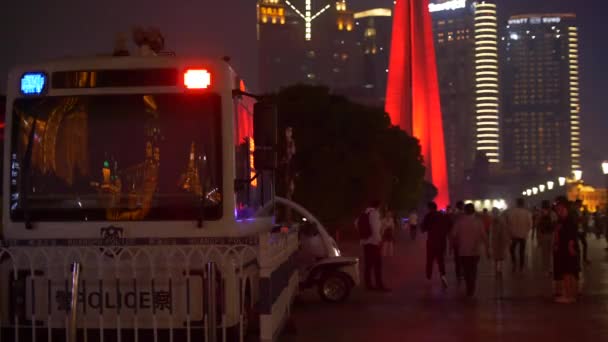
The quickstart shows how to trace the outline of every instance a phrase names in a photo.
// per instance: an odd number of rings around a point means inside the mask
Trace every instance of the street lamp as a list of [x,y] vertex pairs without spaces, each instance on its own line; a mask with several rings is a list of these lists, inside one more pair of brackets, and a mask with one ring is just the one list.
[[528,189],[526,190],[527,196],[531,196],[533,191],[530,189]]
[[527,196],[527,191],[523,191],[522,194],[522,196]]
[[564,177],[559,177],[558,180],[560,187],[565,185],[566,183],[566,178]]
[[575,182],[576,180],[577,182],[582,180],[582,171],[580,170],[574,170],[573,173]]
[[606,203],[605,201],[606,210],[608,210],[608,161],[604,161],[603,163],[602,161],[602,169],[604,176],[605,180],[606,196]]
[[602,161],[602,170],[604,175],[608,175],[608,161],[604,161],[603,163]]
[[539,185],[540,192],[544,192],[546,187],[544,184],[540,184],[542,185]]
[[553,189],[555,185],[556,184],[552,181],[548,181],[547,184],[548,191],[549,190],[553,190]]
[[474,206],[476,210],[481,210],[482,208],[482,202],[481,200],[478,200],[474,201]]
[[538,194],[539,189],[537,187],[533,187],[532,190],[533,194],[536,195]]

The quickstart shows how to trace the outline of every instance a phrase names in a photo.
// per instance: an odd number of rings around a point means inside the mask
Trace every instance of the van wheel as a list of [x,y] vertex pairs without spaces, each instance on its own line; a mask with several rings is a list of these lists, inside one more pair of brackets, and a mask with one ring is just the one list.
[[349,296],[352,288],[350,279],[344,274],[340,272],[332,272],[324,274],[318,284],[318,289],[319,295],[324,302],[335,303],[340,303],[345,301]]

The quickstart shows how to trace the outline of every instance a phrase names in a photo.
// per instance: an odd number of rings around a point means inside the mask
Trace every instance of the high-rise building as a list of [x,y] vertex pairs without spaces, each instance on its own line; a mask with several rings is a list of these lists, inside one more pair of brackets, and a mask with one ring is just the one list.
[[300,82],[306,77],[308,67],[306,56],[304,52],[304,35],[305,29],[299,18],[294,12],[289,10],[285,3],[278,0],[259,0],[257,8],[257,27],[259,62],[259,83],[262,91],[272,91],[284,86]]
[[359,73],[358,92],[358,100],[369,104],[382,106],[385,100],[391,39],[392,23],[392,9],[388,8],[373,8],[354,13],[355,24],[355,28],[358,40],[358,46],[362,55],[360,64],[362,68]]
[[581,168],[580,131],[579,70],[578,32],[575,14],[527,14],[510,17],[505,33],[501,39],[503,64],[502,76],[504,93],[503,104],[504,159],[505,167],[538,177],[549,174],[568,175]]
[[484,155],[490,163],[500,163],[500,143],[499,88],[498,27],[498,21],[496,4],[491,1],[482,0],[475,4],[475,112],[476,116],[475,125],[475,133],[476,151]]
[[446,158],[449,180],[450,191],[453,196],[460,197],[463,190],[463,184],[466,170],[472,168],[475,157],[474,132],[475,93],[474,72],[475,65],[474,16],[474,8],[471,2],[461,1],[433,1],[430,6],[433,23],[433,30],[436,53],[442,115],[445,123],[444,128],[446,147]]
[[496,4],[492,1],[454,0],[433,0],[428,7],[433,19],[433,31],[436,53],[441,103],[446,145],[446,152],[450,189],[455,199],[463,195],[465,186],[466,175],[477,166],[476,158],[481,158],[490,163],[499,163],[500,157],[499,99],[498,74],[498,25]]
[[350,11],[345,0],[258,0],[258,26],[260,89],[265,92],[276,91],[283,87],[299,83],[325,85],[335,90],[345,89],[353,86],[357,83],[358,55],[357,41],[354,26],[354,13]]

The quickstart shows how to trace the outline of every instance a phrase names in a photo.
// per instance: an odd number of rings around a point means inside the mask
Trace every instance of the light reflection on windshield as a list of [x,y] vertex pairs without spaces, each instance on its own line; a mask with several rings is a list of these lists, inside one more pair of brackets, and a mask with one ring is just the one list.
[[[124,95],[53,97],[17,100],[14,107],[13,127],[11,193],[11,217],[15,220],[23,220],[23,203],[18,200],[27,199],[27,210],[33,220],[107,220],[114,221],[137,220],[194,220],[198,219],[213,220],[221,217],[222,196],[221,185],[221,101],[217,94],[157,94],[153,95]],[[25,151],[34,126],[30,170],[23,170]],[[28,176],[27,196],[23,196],[20,179]]]

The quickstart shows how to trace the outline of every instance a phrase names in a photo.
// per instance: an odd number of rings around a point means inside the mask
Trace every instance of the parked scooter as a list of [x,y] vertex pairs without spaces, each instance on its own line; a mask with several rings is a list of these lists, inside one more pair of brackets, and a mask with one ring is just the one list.
[[[299,230],[300,246],[297,257],[300,273],[300,289],[316,288],[318,293],[322,300],[332,303],[339,303],[348,299],[353,288],[360,284],[359,267],[359,258],[342,256],[336,242],[329,234],[323,225],[306,209],[292,201],[279,197],[275,197],[275,202],[293,210],[301,217],[301,221],[297,225]],[[262,210],[268,207],[268,203]]]

